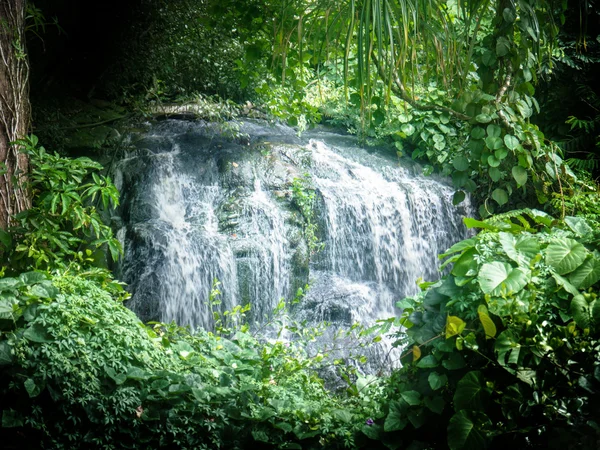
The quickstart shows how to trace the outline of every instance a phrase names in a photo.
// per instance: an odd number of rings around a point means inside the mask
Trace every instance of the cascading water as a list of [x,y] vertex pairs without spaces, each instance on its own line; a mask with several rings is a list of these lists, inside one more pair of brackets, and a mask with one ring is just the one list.
[[[296,313],[309,321],[327,320],[344,325],[392,316],[396,300],[416,292],[415,280],[420,277],[430,280],[438,277],[436,255],[467,235],[461,219],[469,209],[468,202],[459,208],[452,206],[453,189],[442,180],[420,175],[418,166],[399,167],[397,157],[359,148],[354,138],[326,132],[311,133],[301,140],[290,129],[246,123],[242,128],[249,138],[236,141],[218,137],[210,125],[179,121],[157,123],[117,165],[115,178],[123,194],[121,235],[126,253],[120,270],[133,295],[129,305],[144,320],[175,321],[182,325],[210,328],[213,324],[208,298],[215,277],[221,282],[223,309],[251,302],[254,320],[261,321],[281,298],[289,299],[297,289],[310,281],[311,289]],[[319,254],[310,256],[302,234],[302,220],[290,197],[291,181],[307,174],[317,193],[316,221],[319,235],[325,245]]]

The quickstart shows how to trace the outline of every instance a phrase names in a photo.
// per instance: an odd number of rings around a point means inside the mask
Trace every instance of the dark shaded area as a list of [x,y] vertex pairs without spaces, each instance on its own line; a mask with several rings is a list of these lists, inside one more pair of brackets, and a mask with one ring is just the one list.
[[106,0],[98,2],[91,2],[76,0],[37,0],[34,5],[41,10],[47,22],[45,29],[37,29],[38,37],[30,33],[28,42],[31,68],[31,92],[34,103],[40,96],[53,96],[63,92],[82,98],[93,97],[95,90],[103,76],[116,62],[123,46],[123,38],[136,19],[136,12],[143,0],[124,1]]

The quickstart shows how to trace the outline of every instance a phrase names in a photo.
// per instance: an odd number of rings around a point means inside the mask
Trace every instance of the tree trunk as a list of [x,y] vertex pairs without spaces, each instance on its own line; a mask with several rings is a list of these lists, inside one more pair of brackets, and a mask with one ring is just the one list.
[[23,184],[24,178],[28,170],[28,160],[25,154],[20,153],[17,146],[11,145],[12,141],[24,137],[30,126],[30,110],[28,86],[29,68],[27,56],[25,50],[25,18],[26,0],[0,0],[0,157],[0,228],[5,229],[10,224],[11,216],[22,211],[30,206],[29,196]]

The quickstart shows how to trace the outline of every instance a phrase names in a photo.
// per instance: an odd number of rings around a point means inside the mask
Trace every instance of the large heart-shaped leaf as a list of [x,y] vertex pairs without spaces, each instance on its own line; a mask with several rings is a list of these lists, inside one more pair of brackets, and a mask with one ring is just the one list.
[[478,277],[478,282],[483,292],[487,294],[500,295],[504,292],[511,292],[515,293],[520,291],[528,282],[528,278],[524,271],[518,268],[514,268],[509,264],[496,261],[484,264],[481,268]]
[[593,322],[592,315],[592,311],[595,305],[595,300],[591,306],[587,301],[582,294],[573,297],[570,307],[570,311],[577,325],[582,329],[590,329]]
[[533,237],[526,235],[521,235],[515,236],[513,233],[499,232],[499,240],[503,250],[511,259],[520,265],[528,266],[532,258],[534,258],[540,251],[540,247],[538,241]]
[[572,272],[582,264],[588,255],[587,249],[574,239],[564,238],[551,243],[546,250],[546,262],[555,269],[558,274],[563,275]]
[[586,259],[583,264],[569,275],[569,281],[577,288],[582,289],[586,289],[590,287],[600,280],[600,261],[593,256]]
[[478,371],[469,372],[458,382],[454,396],[454,407],[457,412],[462,409],[479,410],[484,409],[484,407],[490,394],[490,389],[485,386],[482,373]]
[[459,411],[450,419],[448,427],[448,445],[451,450],[481,450],[487,448],[488,440],[486,434],[483,430],[485,426],[491,423],[485,414],[472,411]]

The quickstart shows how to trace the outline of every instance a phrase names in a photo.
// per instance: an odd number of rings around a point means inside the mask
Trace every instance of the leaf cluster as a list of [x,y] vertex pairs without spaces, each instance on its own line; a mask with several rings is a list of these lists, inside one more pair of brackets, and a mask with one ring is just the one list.
[[582,218],[570,217],[558,222],[540,211],[522,210],[484,220],[464,219],[468,226],[483,229],[478,235],[454,245],[441,257],[448,258],[443,265],[452,265],[450,273],[437,283],[422,283],[423,293],[398,303],[403,310],[402,321],[410,340],[403,358],[404,367],[391,377],[385,415],[375,422],[376,432],[370,429],[366,435],[382,442],[388,448],[407,448],[418,444],[426,448],[477,449],[510,445],[521,448],[595,448],[599,433],[600,418],[594,405],[600,393],[600,307],[596,301],[600,270],[599,235]]

